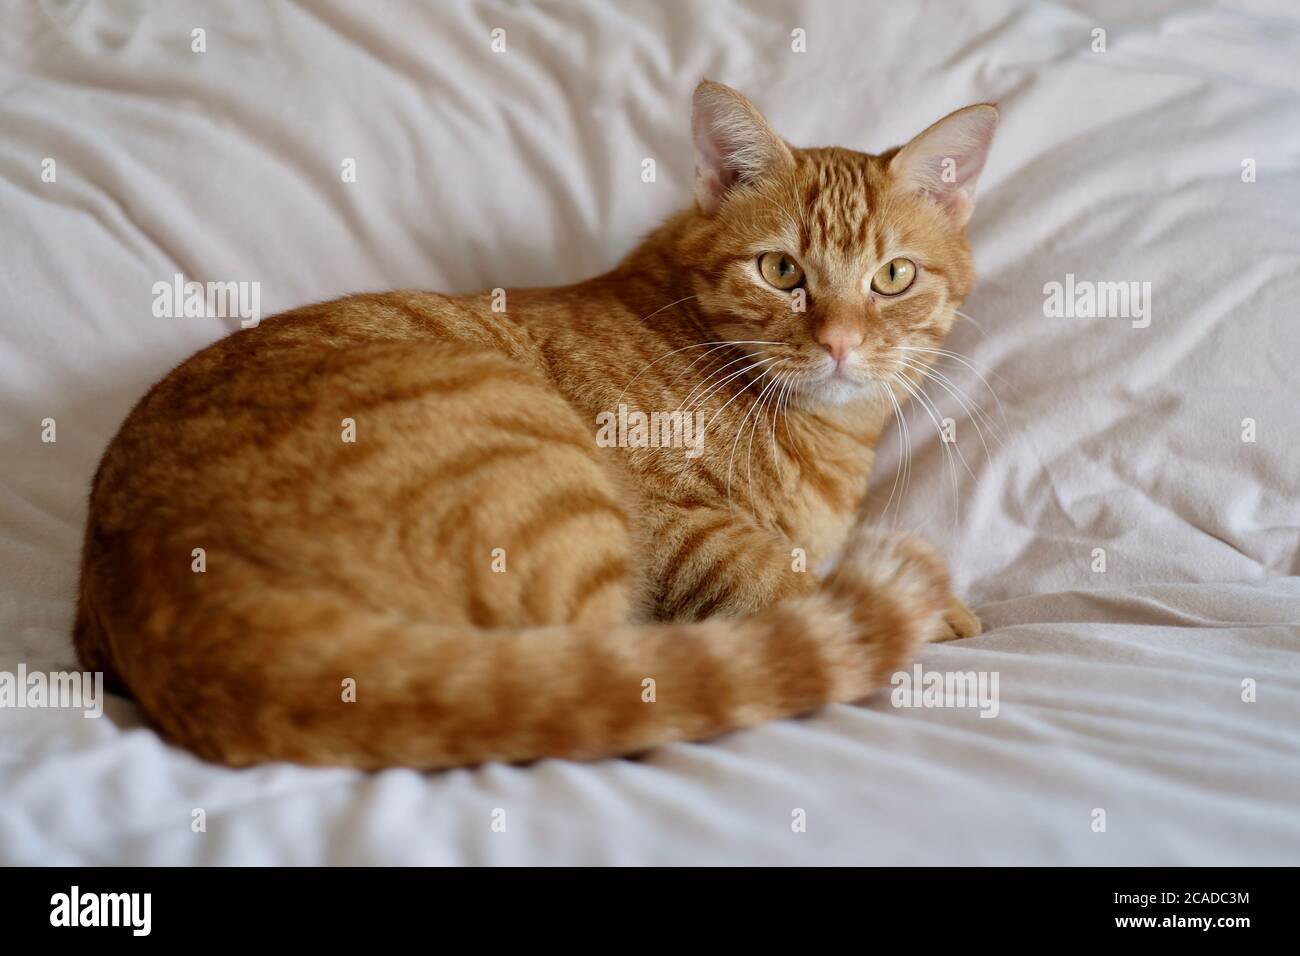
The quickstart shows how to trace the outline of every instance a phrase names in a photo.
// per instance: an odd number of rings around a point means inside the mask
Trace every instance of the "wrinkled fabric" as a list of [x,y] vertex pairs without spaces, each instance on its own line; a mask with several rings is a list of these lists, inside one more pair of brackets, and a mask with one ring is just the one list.
[[[988,630],[979,638],[925,649],[925,671],[998,674],[998,710],[894,707],[889,694],[698,744],[671,745],[634,760],[371,774],[270,765],[238,772],[206,764],[160,740],[129,701],[112,697],[99,720],[68,710],[0,709],[0,862],[36,864],[442,864],[847,863],[888,864],[1295,864],[1300,853],[1300,374],[1300,70],[1300,13],[1289,3],[705,3],[389,4],[8,2],[0,47],[0,671],[75,668],[70,633],[87,490],[99,454],[145,388],[190,353],[239,327],[238,318],[155,318],[154,282],[258,281],[264,314],[350,292],[405,287],[455,291],[571,282],[612,266],[650,227],[691,198],[690,91],[703,74],[744,90],[792,143],[884,150],[968,102],[997,101],[1003,117],[969,232],[980,277],[927,391],[933,407],[909,409],[910,481],[898,478],[904,434],[895,424],[884,438],[870,502],[879,521],[922,533],[941,547]],[[1047,316],[1045,286],[1069,281],[1150,283],[1146,318]],[[56,421],[57,442],[41,441],[45,418]]]

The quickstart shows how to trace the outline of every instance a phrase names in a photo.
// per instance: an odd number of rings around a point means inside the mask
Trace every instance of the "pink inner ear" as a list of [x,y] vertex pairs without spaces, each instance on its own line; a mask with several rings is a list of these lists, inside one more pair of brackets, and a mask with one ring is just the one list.
[[757,177],[782,163],[792,162],[788,147],[771,129],[758,111],[740,95],[717,84],[702,84],[696,93],[692,123],[697,168],[696,199],[705,214],[715,211],[724,195],[739,182]]
[[996,108],[984,105],[960,110],[931,127],[906,145],[890,164],[905,187],[924,194],[941,204],[958,225],[965,225],[973,211],[975,186],[987,160],[997,122]]
[[705,212],[711,212],[715,209],[723,194],[735,184],[739,174],[737,169],[728,165],[728,152],[725,144],[721,139],[715,110],[707,106],[697,108],[693,121],[693,132],[696,155],[697,182],[696,187],[697,200],[704,206],[706,196],[709,205]]

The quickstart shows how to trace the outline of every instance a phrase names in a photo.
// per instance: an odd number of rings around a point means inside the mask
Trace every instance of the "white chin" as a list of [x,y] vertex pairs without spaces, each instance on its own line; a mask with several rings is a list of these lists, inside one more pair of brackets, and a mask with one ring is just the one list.
[[817,384],[811,392],[816,401],[831,405],[842,405],[861,398],[865,393],[865,385],[842,378],[836,377],[827,379]]

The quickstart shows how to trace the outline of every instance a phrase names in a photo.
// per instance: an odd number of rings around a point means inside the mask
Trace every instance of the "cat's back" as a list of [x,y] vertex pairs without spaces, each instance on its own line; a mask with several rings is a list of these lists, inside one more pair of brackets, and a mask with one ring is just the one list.
[[[470,375],[484,363],[483,352],[494,353],[523,368],[543,368],[526,328],[500,320],[479,296],[454,297],[416,290],[355,295],[302,307],[272,316],[252,328],[236,330],[186,359],[153,385],[133,408],[104,453],[92,487],[92,510],[107,513],[145,508],[163,511],[205,489],[224,494],[216,485],[221,480],[255,481],[263,463],[284,447],[283,439],[313,422],[331,426],[333,440],[367,410],[396,401],[461,363]],[[119,489],[129,496],[123,502],[110,500]]]
[[[434,581],[454,577],[449,569],[432,573],[452,550],[443,538],[466,527],[456,508],[497,520],[489,506],[492,495],[524,496],[528,482],[545,491],[537,472],[510,472],[512,459],[531,453],[536,467],[602,481],[587,429],[552,383],[526,326],[494,318],[489,305],[475,296],[460,299],[427,293],[397,292],[357,296],[296,309],[225,337],[181,363],[148,391],[127,418],[102,458],[92,486],[82,565],[81,601],[75,635],[84,662],[111,673],[116,669],[102,656],[104,620],[128,629],[149,626],[138,614],[182,614],[185,606],[212,600],[216,588],[281,587],[300,578],[347,589],[412,613],[428,614],[421,602],[443,597]],[[418,588],[392,572],[394,560],[420,567]]]

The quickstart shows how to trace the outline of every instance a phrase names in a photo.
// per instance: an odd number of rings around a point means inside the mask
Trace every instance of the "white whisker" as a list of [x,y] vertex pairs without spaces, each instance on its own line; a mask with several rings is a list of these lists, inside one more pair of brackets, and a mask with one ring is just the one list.
[[903,457],[901,422],[901,412],[890,388],[882,383],[877,383],[877,387],[886,395],[893,407],[896,418],[901,426],[898,433],[898,459],[896,463],[895,477],[891,486],[889,497],[882,511],[882,517],[887,516],[889,508],[893,501],[895,492],[899,483],[902,471]]
[[[761,380],[766,372],[747,382],[721,406],[700,430],[698,439],[702,443],[713,424],[729,405],[742,395],[755,383]],[[783,361],[775,357],[762,359],[731,375],[712,389],[690,410],[690,414],[699,409],[709,397],[739,375],[772,362]],[[685,459],[669,494],[675,494],[682,480],[688,472],[691,459]]]
[[[895,526],[901,514],[901,510],[910,482],[912,474],[912,447],[909,425],[900,403],[891,388],[888,392],[891,401],[894,405],[897,420],[900,427],[900,447],[906,451],[903,457],[903,477],[895,512]],[[899,376],[895,373],[890,376],[890,380],[897,380]]]
[[[918,347],[898,346],[899,351],[911,351],[934,354],[944,356],[960,362],[976,375],[989,393],[993,396],[998,406],[1000,416],[1004,425],[1007,421],[1004,408],[999,397],[986,378],[974,364],[964,356],[950,350]],[[1006,379],[994,372],[990,372],[994,377],[1006,383]]]
[[[931,396],[926,391],[920,381],[908,383],[914,386],[919,395],[924,407],[939,431],[940,440],[946,445],[952,445],[963,466],[972,479],[976,481],[976,476],[967,462],[955,437],[953,442],[948,442],[945,438],[941,423],[943,419],[941,412]],[[904,360],[904,367],[914,371],[921,372],[925,369],[909,364]],[[985,448],[987,456],[987,446]]]
[[807,462],[804,460],[797,441],[790,426],[790,400],[792,396],[797,401],[799,397],[799,392],[802,382],[792,378],[792,388],[787,395],[782,419],[791,448],[798,460],[801,470],[807,467]]
[[[730,382],[737,377],[769,363],[779,361],[777,357],[769,357],[757,361],[752,364],[733,373],[713,387],[693,405],[690,411],[699,410],[710,397],[726,386]],[[706,425],[705,432],[729,404],[741,395],[753,382],[749,382],[717,410]]]
[[728,368],[741,362],[754,360],[756,356],[746,353],[712,371],[700,382],[695,385],[678,406],[678,411],[685,407],[701,389],[707,390],[713,379]]
[[775,343],[762,342],[756,341],[730,341],[718,343],[711,343],[714,347],[710,348],[695,359],[672,379],[667,386],[667,391],[671,394],[673,388],[677,382],[701,361],[705,360],[713,353],[729,347],[745,344],[779,344]]
[[[660,362],[672,356],[691,349],[712,347],[688,366],[688,370],[704,357],[713,352],[725,347],[746,344],[776,345],[781,343],[755,340],[751,341],[743,340],[720,340],[712,342],[696,343],[673,350],[652,361],[646,365],[630,379],[614,405],[621,403],[631,386],[649,369]],[[664,310],[696,296],[688,296],[666,306],[644,318],[649,318]]]
[[773,404],[773,413],[771,431],[773,466],[779,468],[779,459],[777,445],[777,427],[782,408],[782,402],[788,390],[792,373],[786,371],[782,376],[782,382],[779,393]]
[[985,336],[989,335],[983,325],[967,314],[959,310],[954,310],[954,314],[968,321]]
[[[917,402],[931,419],[936,428],[937,435],[944,450],[945,460],[949,466],[950,477],[952,482],[954,507],[954,529],[959,521],[959,483],[954,455],[948,443],[944,440],[942,427],[938,418],[927,403],[928,397],[920,387],[909,382],[904,376],[897,376],[898,382]],[[962,456],[962,463],[973,478],[973,474]],[[960,448],[957,455],[960,456]]]
[[996,443],[1000,439],[995,428],[981,409],[977,408],[946,376],[936,370],[920,365],[913,365],[903,360],[905,366],[933,379],[955,399],[974,427],[985,453],[986,461],[991,462],[992,457],[981,426],[982,419],[992,433]]
[[[751,506],[751,513],[757,522],[756,508],[754,499],[752,469],[753,438],[760,419],[765,421],[764,415],[762,411],[767,396],[780,381],[774,376],[771,382],[763,390],[751,410],[755,407],[759,410],[759,414],[755,415],[753,424],[751,428],[748,443],[746,464]],[[729,460],[728,485],[728,500],[730,501],[731,462]],[[779,368],[785,361],[764,370],[765,374]],[[743,419],[737,433],[737,445],[744,426]],[[733,458],[735,449],[733,446]]]

